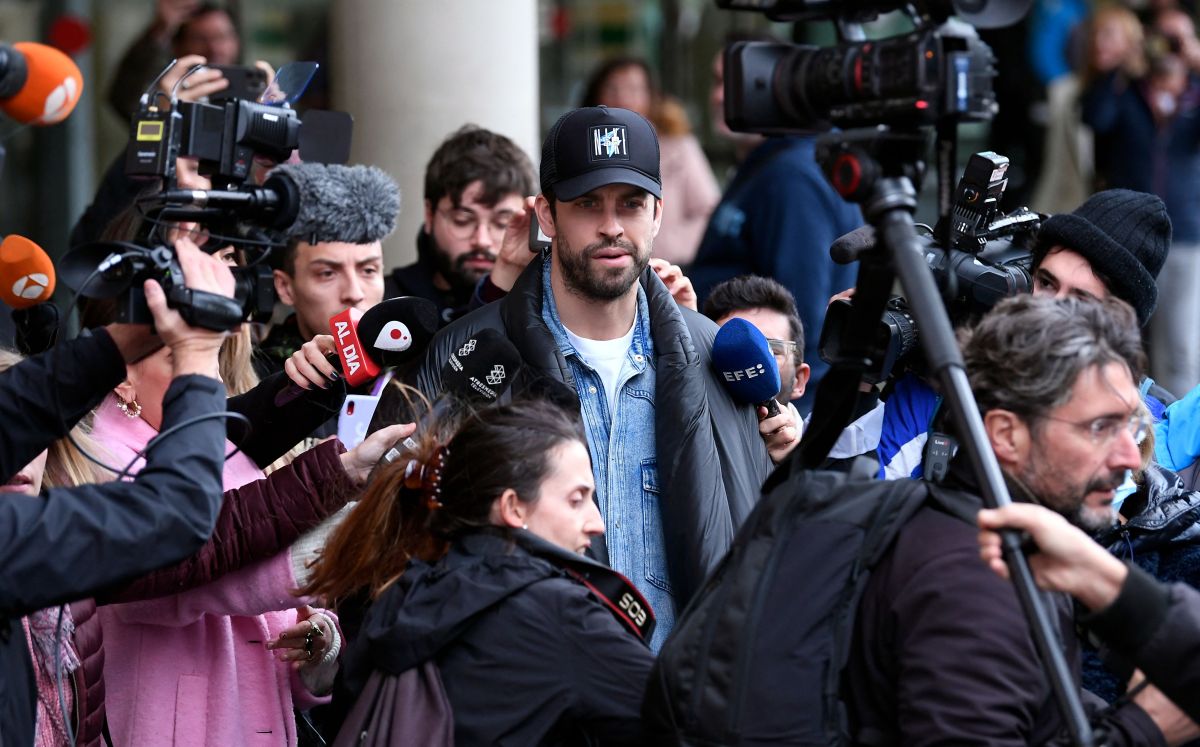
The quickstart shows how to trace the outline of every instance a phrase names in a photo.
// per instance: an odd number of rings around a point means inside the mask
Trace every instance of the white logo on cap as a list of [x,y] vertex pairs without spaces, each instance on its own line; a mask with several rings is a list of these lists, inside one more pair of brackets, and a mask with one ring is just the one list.
[[389,321],[381,330],[374,343],[375,348],[382,350],[399,352],[407,350],[411,346],[413,339],[409,329],[402,323],[398,321]]
[[486,378],[487,383],[494,386],[499,384],[504,381],[506,374],[505,368],[502,365],[496,364]]
[[468,356],[476,349],[476,342],[473,337],[458,350],[458,355],[462,357]]
[[626,134],[626,128],[622,126],[603,127],[592,127],[592,138],[593,144],[592,159],[601,158],[605,159],[618,158],[629,159]]

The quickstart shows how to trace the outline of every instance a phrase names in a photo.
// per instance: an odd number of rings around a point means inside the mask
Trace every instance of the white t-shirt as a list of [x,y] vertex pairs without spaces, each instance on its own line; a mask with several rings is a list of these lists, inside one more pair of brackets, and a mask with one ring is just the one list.
[[603,341],[589,340],[578,336],[564,326],[567,337],[582,359],[596,371],[604,386],[608,411],[611,419],[614,410],[619,377],[632,341],[636,320],[626,334],[619,338]]

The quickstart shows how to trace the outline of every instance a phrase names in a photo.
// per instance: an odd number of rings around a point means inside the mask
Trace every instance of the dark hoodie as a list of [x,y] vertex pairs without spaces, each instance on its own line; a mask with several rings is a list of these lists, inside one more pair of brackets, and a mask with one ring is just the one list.
[[432,658],[437,664],[453,711],[456,745],[524,745],[639,744],[645,742],[640,719],[641,698],[654,657],[645,645],[623,627],[591,593],[545,557],[563,552],[527,532],[517,531],[512,538],[493,532],[474,533],[455,542],[447,556],[434,566],[414,560],[399,581],[382,595],[370,611],[346,660],[347,684],[358,693],[374,668],[397,675]]

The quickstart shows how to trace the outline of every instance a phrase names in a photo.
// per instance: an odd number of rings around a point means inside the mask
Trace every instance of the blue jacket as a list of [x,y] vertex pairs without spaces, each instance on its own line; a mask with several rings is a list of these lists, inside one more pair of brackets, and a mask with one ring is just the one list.
[[818,382],[828,367],[818,356],[818,343],[828,301],[832,295],[856,285],[856,265],[839,265],[830,260],[829,249],[833,240],[863,224],[859,208],[844,201],[829,184],[814,158],[815,136],[767,139],[745,159],[713,214],[695,259],[688,271],[701,304],[715,285],[739,275],[754,274],[775,278],[794,294],[805,337],[804,361],[812,367],[812,377],[799,408],[808,413]]
[[1177,114],[1161,127],[1157,126],[1139,83],[1130,82],[1114,73],[1096,80],[1084,93],[1082,119],[1095,131],[1097,169],[1107,188],[1123,188],[1155,194],[1164,200],[1173,228],[1174,240],[1181,242],[1193,243],[1200,241],[1200,212],[1195,209],[1197,196],[1200,192],[1200,81],[1194,78],[1180,100]]

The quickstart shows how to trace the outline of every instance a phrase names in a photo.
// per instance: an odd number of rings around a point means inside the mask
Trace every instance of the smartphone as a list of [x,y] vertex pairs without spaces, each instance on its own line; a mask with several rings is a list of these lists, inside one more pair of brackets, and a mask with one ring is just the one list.
[[529,246],[531,252],[536,254],[545,252],[550,250],[551,246],[551,240],[541,229],[539,222],[535,216],[531,216]]
[[233,65],[209,65],[208,68],[220,70],[222,74],[229,82],[228,87],[210,96],[210,101],[219,101],[237,98],[255,102],[267,89],[267,77],[265,71],[256,67]]
[[346,398],[339,414],[338,423],[338,438],[347,449],[352,449],[361,444],[368,434],[372,419],[380,400],[380,396],[349,394]]

